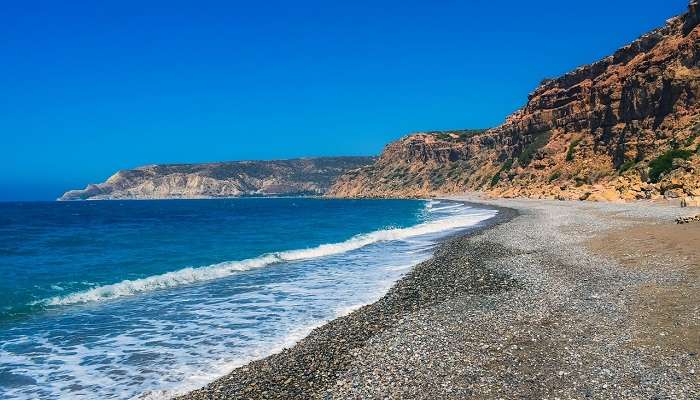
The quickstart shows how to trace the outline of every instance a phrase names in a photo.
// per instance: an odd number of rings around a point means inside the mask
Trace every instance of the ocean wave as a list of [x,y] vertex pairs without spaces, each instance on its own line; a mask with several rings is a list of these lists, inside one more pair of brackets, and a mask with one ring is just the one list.
[[439,233],[446,231],[467,228],[494,216],[496,211],[484,210],[461,215],[454,215],[438,220],[422,223],[411,227],[380,230],[355,236],[343,242],[324,244],[312,248],[292,250],[272,253],[249,259],[238,261],[229,261],[201,267],[189,267],[174,271],[135,280],[128,280],[62,296],[58,296],[34,302],[33,305],[39,304],[47,306],[61,306],[107,300],[134,295],[155,290],[164,289],[227,277],[240,272],[264,267],[288,261],[295,261],[330,256],[356,250],[375,243],[386,241],[404,240],[412,237]]

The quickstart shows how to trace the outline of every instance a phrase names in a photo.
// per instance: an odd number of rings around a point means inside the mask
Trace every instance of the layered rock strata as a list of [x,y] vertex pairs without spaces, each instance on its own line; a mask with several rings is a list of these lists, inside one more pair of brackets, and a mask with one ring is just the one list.
[[486,191],[498,196],[598,200],[621,200],[666,198],[684,198],[693,205],[700,197],[700,115],[697,101],[700,94],[700,11],[695,1],[691,2],[688,13],[667,21],[665,26],[647,34],[598,62],[581,67],[557,79],[545,79],[529,97],[526,105],[508,117],[501,126],[483,131],[432,132],[412,134],[388,145],[376,163],[343,175],[330,190],[329,195],[340,197],[420,197],[476,190]]

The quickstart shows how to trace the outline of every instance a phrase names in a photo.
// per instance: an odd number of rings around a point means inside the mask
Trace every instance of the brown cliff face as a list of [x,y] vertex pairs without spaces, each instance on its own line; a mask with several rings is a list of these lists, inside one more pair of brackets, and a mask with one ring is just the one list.
[[507,118],[503,125],[486,131],[467,131],[415,134],[390,144],[375,164],[341,176],[328,195],[341,197],[419,197],[481,189],[504,197],[521,196],[544,198],[606,200],[670,197],[700,197],[700,115],[697,101],[700,96],[700,11],[693,1],[688,13],[668,21],[664,27],[647,34],[603,60],[577,69],[557,79],[545,80],[530,96],[524,107]]

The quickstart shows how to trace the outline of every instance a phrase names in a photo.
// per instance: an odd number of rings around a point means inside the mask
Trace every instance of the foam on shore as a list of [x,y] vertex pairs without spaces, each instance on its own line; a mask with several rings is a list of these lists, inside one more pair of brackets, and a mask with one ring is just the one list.
[[[201,267],[189,267],[174,271],[134,280],[125,280],[112,284],[99,286],[91,289],[62,296],[57,296],[32,303],[50,306],[60,306],[108,300],[138,294],[155,290],[164,289],[227,277],[243,271],[271,266],[279,263],[317,258],[340,254],[380,242],[400,240],[404,240],[414,237],[470,227],[494,216],[497,211],[483,210],[479,212],[462,215],[455,215],[405,228],[385,229],[355,236],[343,242],[324,244],[312,248],[291,250],[266,254],[254,258],[237,261],[228,261]],[[432,201],[426,204],[426,212],[444,211],[465,206],[461,204],[447,204],[440,207],[435,206],[441,203]]]

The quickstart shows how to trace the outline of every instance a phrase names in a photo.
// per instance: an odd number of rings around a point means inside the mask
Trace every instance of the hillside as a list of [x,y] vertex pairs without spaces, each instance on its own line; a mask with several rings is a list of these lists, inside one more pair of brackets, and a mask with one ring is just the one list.
[[603,60],[579,68],[557,79],[547,79],[530,95],[525,106],[508,117],[502,125],[485,131],[430,132],[413,134],[388,145],[375,164],[349,172],[338,179],[328,195],[339,197],[420,197],[476,190],[487,191],[497,196],[597,200],[621,200],[688,197],[700,199],[700,117],[697,100],[700,95],[700,10],[693,0],[686,14],[667,21],[665,26],[646,34]]
[[103,183],[88,185],[84,190],[72,190],[65,193],[59,200],[114,199],[210,198],[261,195],[319,195],[325,193],[336,178],[347,171],[368,165],[375,160],[371,157],[331,157],[268,161],[246,161],[194,164],[151,165],[129,170],[119,171]]

